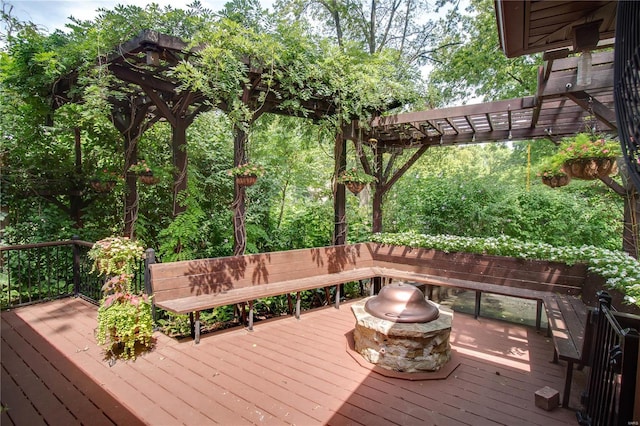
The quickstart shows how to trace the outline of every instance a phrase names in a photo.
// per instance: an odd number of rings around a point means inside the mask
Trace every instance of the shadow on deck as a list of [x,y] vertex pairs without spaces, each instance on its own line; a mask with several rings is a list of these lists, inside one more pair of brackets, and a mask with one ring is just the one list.
[[[558,408],[548,412],[534,406],[534,391],[546,386],[561,390],[564,378],[564,365],[552,363],[553,343],[530,327],[458,313],[454,315],[451,342],[460,364],[447,379],[414,381],[385,377],[358,363],[348,354],[346,336],[356,324],[348,302],[341,309],[325,308],[307,312],[298,321],[293,318],[281,318],[258,323],[254,332],[238,329],[206,335],[197,346],[189,339],[175,340],[158,333],[156,348],[133,362],[119,361],[111,367],[95,342],[96,307],[80,299],[65,299],[2,312],[2,403],[9,408],[2,413],[2,424],[106,424],[199,425],[219,423],[228,425],[247,424],[273,424],[460,425],[523,424],[544,426],[576,424],[574,410]],[[577,372],[571,406],[577,408],[581,372]]]

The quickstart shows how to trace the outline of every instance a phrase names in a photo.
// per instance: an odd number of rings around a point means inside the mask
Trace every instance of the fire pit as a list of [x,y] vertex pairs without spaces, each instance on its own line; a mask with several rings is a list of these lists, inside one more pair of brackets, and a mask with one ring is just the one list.
[[449,341],[453,313],[450,309],[438,306],[434,303],[425,299],[424,294],[416,287],[410,284],[400,282],[384,286],[377,296],[373,296],[351,305],[356,321],[354,336],[355,350],[368,361],[388,370],[400,372],[424,372],[437,371],[451,359],[451,353]]

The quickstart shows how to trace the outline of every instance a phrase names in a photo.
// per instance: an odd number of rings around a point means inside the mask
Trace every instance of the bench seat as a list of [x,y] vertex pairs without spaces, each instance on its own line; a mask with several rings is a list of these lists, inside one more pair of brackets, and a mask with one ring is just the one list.
[[374,273],[373,268],[360,268],[358,269],[279,282],[263,284],[247,287],[233,288],[216,293],[202,294],[160,301],[156,303],[158,307],[177,314],[184,314],[258,299],[303,291],[354,281],[372,278]]

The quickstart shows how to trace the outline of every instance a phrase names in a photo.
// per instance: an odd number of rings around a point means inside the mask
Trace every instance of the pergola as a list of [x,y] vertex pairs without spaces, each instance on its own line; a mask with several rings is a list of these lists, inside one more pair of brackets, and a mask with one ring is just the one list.
[[[373,232],[382,231],[381,205],[383,196],[391,187],[429,147],[476,143],[499,142],[547,138],[555,142],[566,136],[571,136],[583,131],[586,125],[594,125],[602,132],[617,134],[617,127],[614,109],[613,87],[614,55],[611,50],[593,54],[591,63],[585,65],[579,57],[566,57],[569,52],[564,50],[563,56],[556,53],[547,55],[544,66],[539,69],[537,94],[527,97],[468,105],[413,112],[374,118],[369,129],[365,131],[355,128],[345,136],[373,149],[376,167],[368,164],[365,157],[361,157],[364,169],[377,177],[373,203]],[[390,153],[389,162],[394,162],[399,153],[407,149],[415,150],[414,155],[392,175],[388,172],[392,167],[383,167],[383,154]]]
[[[231,106],[208,98],[201,93],[185,90],[171,72],[177,64],[198,55],[199,47],[191,48],[179,38],[147,30],[116,48],[114,53],[101,60],[117,80],[110,88],[117,93],[108,100],[113,106],[111,113],[114,124],[124,138],[125,171],[138,161],[137,143],[144,132],[159,120],[165,120],[171,125],[173,165],[175,169],[173,187],[173,211],[174,217],[186,209],[178,201],[180,192],[187,189],[187,143],[186,130],[198,114],[214,107],[228,113]],[[288,99],[262,81],[262,70],[253,68],[247,59],[248,81],[243,86],[242,101],[253,112],[249,125],[264,113],[272,113],[318,119],[335,113],[336,107],[329,97],[315,97],[305,100],[298,100],[302,108],[294,110],[283,107]],[[244,226],[245,204],[245,187],[235,184],[234,221],[235,253],[240,254],[244,252],[246,235]],[[137,213],[137,175],[127,171],[126,176],[125,225],[124,234],[132,236],[134,232],[133,226]],[[80,101],[69,96],[78,76],[73,73],[60,80],[54,88],[54,108],[70,101]],[[247,161],[245,148],[246,134],[243,128],[236,126],[234,130],[234,162],[236,166]]]
[[[371,165],[364,156],[360,156],[364,170],[377,176],[373,198],[373,232],[382,232],[382,197],[392,186],[429,147],[461,144],[547,138],[557,142],[561,137],[574,135],[585,130],[585,125],[595,126],[600,132],[618,135],[617,113],[628,110],[622,132],[626,166],[624,181],[635,180],[639,186],[640,176],[636,163],[640,157],[640,149],[636,141],[640,139],[640,117],[637,112],[639,84],[637,78],[638,23],[633,21],[633,11],[629,10],[617,44],[615,38],[618,1],[499,0],[495,0],[495,7],[501,47],[507,57],[543,52],[544,65],[538,70],[538,86],[535,95],[522,98],[415,112],[375,118],[367,131],[355,128],[345,136],[361,146],[371,146],[375,157]],[[625,199],[625,233],[623,245],[628,252],[636,253],[638,244],[638,218],[640,211],[637,192],[628,181],[624,187],[606,176],[600,179]],[[404,149],[413,149],[415,154],[392,174],[392,164]],[[625,69],[617,74],[617,104],[614,98],[614,74],[616,66]],[[383,155],[390,154],[385,166]],[[622,57],[622,50],[629,53]],[[341,222],[336,219],[337,229]]]
[[[365,172],[377,176],[373,194],[373,232],[382,231],[382,199],[393,185],[429,147],[463,144],[546,138],[556,141],[584,130],[586,120],[594,116],[601,131],[617,133],[613,94],[614,54],[611,50],[594,53],[588,62],[581,57],[568,57],[571,53],[611,47],[616,9],[613,1],[561,2],[524,0],[520,1],[495,1],[502,48],[508,56],[544,51],[545,65],[539,69],[537,94],[522,98],[428,110],[374,118],[366,130],[355,123],[345,126],[335,141],[335,173],[346,167],[346,140],[352,139],[357,145],[373,148],[373,163],[369,162],[361,149],[357,150]],[[123,136],[125,145],[125,170],[137,161],[136,144],[142,133],[158,120],[166,120],[172,127],[173,163],[177,170],[174,177],[174,215],[185,209],[177,203],[177,194],[186,188],[187,141],[186,130],[198,114],[213,107],[228,111],[225,104],[214,105],[201,94],[177,89],[180,83],[171,76],[172,66],[197,54],[199,49],[190,49],[182,40],[152,31],[146,31],[122,45],[105,62],[118,81],[118,91],[123,95],[112,99],[114,123]],[[249,124],[264,113],[300,115],[280,108],[282,101],[261,85],[261,71],[252,69],[241,99],[255,112]],[[336,184],[334,204],[335,216],[334,245],[346,242],[346,198],[344,186]],[[244,215],[244,188],[236,185],[234,207],[235,254],[242,254],[245,246]],[[137,194],[135,174],[128,173],[125,219],[125,234],[132,234]],[[321,118],[336,111],[330,99],[317,97],[303,103],[306,117]],[[236,127],[234,139],[235,165],[245,162],[244,145],[246,135],[242,129]],[[71,74],[55,88],[58,103],[71,100],[65,97],[75,77]],[[398,167],[394,164],[404,150],[414,150],[408,161]],[[257,102],[266,93],[266,101]]]

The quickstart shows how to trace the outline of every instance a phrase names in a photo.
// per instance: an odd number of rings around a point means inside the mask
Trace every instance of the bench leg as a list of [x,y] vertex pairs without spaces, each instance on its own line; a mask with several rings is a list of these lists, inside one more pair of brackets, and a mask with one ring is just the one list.
[[335,308],[338,309],[339,309],[340,303],[340,296],[341,294],[340,289],[341,285],[339,284],[337,285],[336,285],[335,304]]
[[287,297],[288,313],[289,315],[293,314],[293,307],[291,295],[290,293],[287,293]]
[[536,313],[536,330],[539,331],[540,331],[541,327],[541,323],[542,305],[542,300],[537,300]]
[[475,294],[475,307],[474,318],[477,319],[480,315],[481,295],[482,294],[480,291],[476,291]]
[[562,407],[567,408],[569,403],[572,381],[573,365],[573,361],[567,361],[567,368],[564,388],[563,392]]
[[250,301],[248,302],[249,306],[249,312],[248,329],[249,331],[253,331],[253,327],[254,311],[253,301]]
[[193,312],[190,312],[189,314],[191,333],[191,335],[195,342],[195,344],[198,344],[200,340],[200,312],[196,310],[195,314],[195,318]]
[[296,297],[295,318],[299,320],[300,319],[300,315],[301,297],[301,292],[297,292]]

